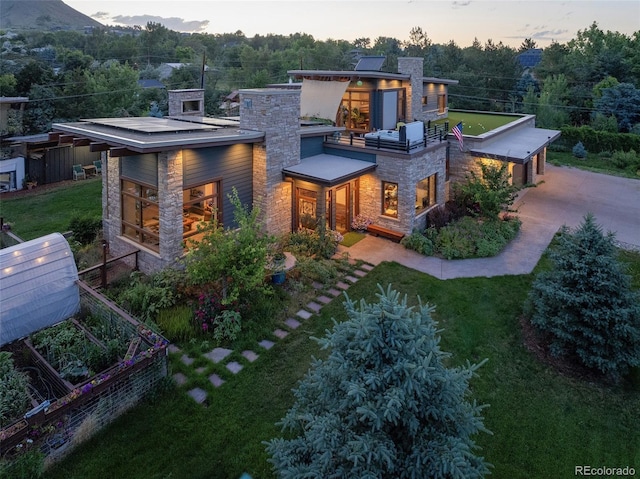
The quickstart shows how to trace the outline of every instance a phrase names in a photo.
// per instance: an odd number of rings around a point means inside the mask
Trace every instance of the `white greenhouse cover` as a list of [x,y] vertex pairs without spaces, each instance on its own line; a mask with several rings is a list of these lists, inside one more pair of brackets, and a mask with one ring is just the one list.
[[66,239],[59,233],[55,233],[0,250],[0,347],[39,330],[67,319],[77,313],[80,308],[79,288],[77,284],[78,274],[72,252]]
[[324,81],[305,79],[304,78],[301,91],[301,110],[300,112],[302,117],[313,117],[327,119],[331,121],[335,120],[338,109],[346,90],[349,85],[349,81]]

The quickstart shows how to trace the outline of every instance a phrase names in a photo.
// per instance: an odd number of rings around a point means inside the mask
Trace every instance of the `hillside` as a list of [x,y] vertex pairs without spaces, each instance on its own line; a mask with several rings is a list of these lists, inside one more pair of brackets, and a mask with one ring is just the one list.
[[102,26],[99,22],[79,12],[67,5],[61,0],[2,0],[0,7],[0,29],[5,30],[38,30],[42,31],[61,30],[83,30],[85,26],[92,26],[97,27]]

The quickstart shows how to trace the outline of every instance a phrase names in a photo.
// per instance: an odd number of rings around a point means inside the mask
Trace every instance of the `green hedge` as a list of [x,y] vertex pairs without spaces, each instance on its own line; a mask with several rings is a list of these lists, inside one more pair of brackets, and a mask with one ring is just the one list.
[[598,153],[604,151],[614,151],[618,150],[629,151],[631,150],[640,151],[640,135],[628,133],[614,133],[596,130],[588,126],[575,127],[569,126],[565,126],[561,128],[561,138],[556,142],[557,146],[563,146],[569,150],[580,141],[589,153]]

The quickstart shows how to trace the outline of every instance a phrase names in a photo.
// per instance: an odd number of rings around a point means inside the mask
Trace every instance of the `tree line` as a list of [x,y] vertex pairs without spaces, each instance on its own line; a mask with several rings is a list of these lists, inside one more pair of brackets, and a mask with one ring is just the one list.
[[[424,58],[424,75],[458,80],[459,84],[450,86],[449,104],[450,108],[537,114],[539,126],[553,128],[588,125],[598,130],[640,133],[640,30],[631,36],[601,29],[595,22],[566,43],[553,43],[542,50],[540,64],[526,70],[518,60],[520,53],[537,48],[536,42],[528,38],[516,49],[489,39],[483,44],[476,38],[470,46],[462,47],[452,40],[445,44],[433,43],[421,26],[412,28],[407,41],[389,37],[359,38],[352,42],[341,40],[317,40],[307,34],[245,36],[242,32],[218,34],[182,34],[150,21],[145,27],[93,29],[89,34],[71,31],[10,33],[0,32],[3,44],[0,92],[1,96],[27,96],[29,102],[22,118],[12,120],[5,134],[44,132],[56,121],[70,121],[90,117],[159,115],[167,109],[166,89],[198,88],[204,83],[207,115],[219,115],[225,96],[240,88],[255,88],[288,81],[288,69],[351,70],[361,55],[385,55],[383,70],[396,73],[398,56],[415,56]],[[165,88],[142,88],[137,80],[160,80],[160,65],[171,62],[186,64],[161,80]],[[208,67],[202,79],[203,64]]]

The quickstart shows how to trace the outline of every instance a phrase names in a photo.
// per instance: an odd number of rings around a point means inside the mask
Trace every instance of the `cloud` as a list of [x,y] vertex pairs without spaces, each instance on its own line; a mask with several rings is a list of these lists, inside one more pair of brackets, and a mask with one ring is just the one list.
[[471,4],[471,0],[467,0],[463,1],[453,1],[452,4],[452,8],[456,9],[460,7],[464,7],[469,5]]
[[139,25],[144,27],[149,22],[159,23],[171,30],[182,32],[203,32],[209,23],[209,20],[197,21],[185,21],[184,19],[176,17],[162,17],[151,15],[145,15],[127,16],[120,15],[112,17],[112,20],[117,23],[130,26]]
[[106,20],[111,18],[111,15],[107,12],[100,11],[90,15],[90,16],[95,19],[102,20]]

